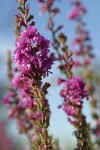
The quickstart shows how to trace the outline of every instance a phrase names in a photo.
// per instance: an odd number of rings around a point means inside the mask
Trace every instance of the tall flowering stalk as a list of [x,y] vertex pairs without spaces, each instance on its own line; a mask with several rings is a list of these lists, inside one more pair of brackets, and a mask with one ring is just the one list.
[[[50,1],[51,3],[52,4],[48,6],[48,2],[49,2],[48,0],[46,1],[38,1],[42,3],[41,7],[40,5],[40,10],[42,13],[46,11],[47,12],[48,12],[49,17],[47,25],[47,29],[51,32],[53,40],[52,45],[53,47],[56,51],[56,57],[57,59],[60,63],[59,67],[60,71],[64,73],[67,78],[68,79],[63,79],[59,78],[58,80],[58,84],[64,84],[64,86],[60,92],[60,96],[63,98],[63,102],[61,106],[68,117],[69,122],[76,128],[75,134],[77,139],[77,148],[75,149],[82,150],[88,150],[92,149],[90,144],[90,140],[88,124],[86,122],[86,118],[82,113],[83,101],[84,97],[86,99],[88,99],[88,94],[85,88],[85,84],[81,78],[73,76],[72,71],[72,66],[76,64],[76,63],[72,58],[72,53],[68,51],[68,47],[66,44],[67,37],[62,33],[58,34],[60,29],[64,26],[61,25],[59,26],[55,29],[54,17],[59,11],[59,9],[58,8],[54,8],[53,5],[54,1],[52,0]],[[54,10],[58,10],[56,12],[56,14]],[[42,9],[45,7],[47,9]]]
[[17,69],[18,68],[13,68],[12,65],[11,54],[9,50],[8,53],[8,72],[9,86],[7,88],[7,94],[4,96],[3,101],[8,107],[8,112],[9,118],[17,119],[16,120],[19,133],[23,133],[26,134],[29,139],[30,143],[30,147],[34,148],[35,149],[37,148],[37,144],[41,143],[40,142],[40,139],[38,135],[38,134],[34,133],[36,132],[35,124],[38,116],[39,116],[39,111],[38,113],[37,108],[35,102],[36,101],[32,102],[32,98],[29,94],[28,91],[29,89],[26,83],[24,85],[24,83],[21,78]]
[[72,71],[73,62],[71,53],[68,50],[68,48],[66,44],[66,39],[65,35],[61,33],[58,38],[61,44],[61,50],[63,54],[63,56],[65,56],[63,60],[64,64],[64,65],[66,68],[66,73],[67,79],[63,79],[59,78],[58,80],[58,84],[64,84],[64,85],[60,92],[60,96],[63,98],[63,102],[61,106],[68,117],[68,121],[76,128],[76,131],[74,132],[77,139],[77,147],[76,149],[80,150],[84,150],[84,149],[88,150],[92,149],[91,147],[89,131],[88,124],[86,122],[86,118],[83,114],[82,111],[83,105],[83,101],[86,99],[88,99],[88,93],[85,88],[85,84],[82,79],[76,76],[73,76]]
[[[27,0],[18,0],[18,8],[19,12],[16,16],[17,22],[17,26],[18,24],[21,30],[20,34],[17,32],[16,48],[14,52],[14,62],[17,64],[16,75],[10,78],[11,89],[10,93],[10,88],[7,94],[4,98],[4,102],[9,105],[10,104],[11,105],[12,103],[12,108],[11,108],[9,113],[10,117],[17,118],[17,122],[19,126],[19,131],[22,132],[27,133],[28,136],[30,140],[31,143],[32,141],[31,147],[32,149],[47,150],[51,150],[52,148],[52,138],[49,134],[48,131],[50,116],[50,107],[46,98],[47,90],[50,86],[50,84],[48,83],[42,83],[42,78],[44,78],[48,76],[51,71],[51,67],[54,62],[54,57],[50,55],[49,54],[50,50],[49,49],[49,40],[45,39],[37,30],[34,26],[34,22],[32,21],[33,17],[33,16],[29,14],[29,5],[27,4]],[[8,60],[9,68],[10,73],[11,71],[11,64]],[[36,140],[37,135],[39,140],[37,142]]]
[[[26,134],[30,142],[30,147],[33,149],[37,149],[37,148],[40,143],[40,139],[37,133],[36,132],[37,130],[34,125],[36,122],[37,117],[39,116],[39,112],[37,111],[37,107],[34,100],[33,104],[32,101],[32,97],[30,96],[28,91],[29,89],[26,83],[24,85],[24,83],[20,77],[19,72],[17,67],[13,67],[11,56],[11,52],[9,50],[8,53],[8,59],[7,63],[8,69],[8,75],[9,85],[7,88],[7,94],[4,96],[3,101],[8,107],[8,114],[10,118],[16,119],[17,125],[19,132],[19,133],[23,133]],[[19,14],[15,19],[15,33],[16,37],[19,37],[19,35],[21,28],[18,18]],[[31,18],[32,20],[32,15]],[[28,8],[28,5],[27,6]]]
[[[97,100],[95,97],[95,91],[96,93],[95,85],[93,81],[94,71],[92,67],[91,69],[91,64],[94,56],[92,50],[93,49],[91,45],[91,39],[89,33],[90,32],[85,29],[86,24],[87,23],[83,22],[83,18],[87,11],[85,7],[83,5],[80,0],[73,0],[71,4],[73,7],[72,11],[68,14],[68,18],[71,20],[74,20],[76,23],[76,36],[73,41],[72,46],[74,47],[74,51],[73,52],[76,59],[79,58],[79,62],[78,60],[76,67],[80,68],[83,73],[80,75],[86,80],[87,84],[87,88],[90,94],[90,105],[92,109],[92,117],[95,122],[95,128],[92,129],[92,133],[96,136],[96,144],[97,142],[99,146],[100,142],[98,139],[98,134],[96,134],[100,132],[100,127],[99,122],[100,120],[99,115],[97,111],[98,111]],[[83,72],[82,70],[83,67]]]
[[[49,41],[46,39],[33,27],[34,23],[32,22],[28,25],[29,20],[28,20],[27,16],[28,17],[29,6],[27,4],[26,8],[25,5],[26,1],[23,1],[23,3],[21,2],[19,6],[19,10],[23,10],[23,6],[24,4],[24,8],[27,12],[25,15],[25,12],[21,11],[24,15],[24,21],[21,17],[20,24],[21,26],[25,26],[26,28],[25,30],[21,32],[19,37],[16,42],[16,49],[14,53],[14,59],[17,65],[21,76],[24,83],[28,83],[27,84],[29,88],[29,91],[32,96],[35,100],[37,108],[40,114],[39,113],[37,124],[38,131],[40,135],[41,143],[39,146],[39,149],[42,150],[47,150],[52,149],[52,144],[51,146],[52,139],[50,135],[49,137],[48,131],[50,115],[50,110],[48,102],[46,98],[47,90],[49,88],[50,84],[48,83],[43,84],[42,82],[42,78],[44,78],[49,75],[51,68],[52,63],[53,65],[54,59],[54,58],[50,56],[49,55]],[[33,18],[32,16],[29,18]]]

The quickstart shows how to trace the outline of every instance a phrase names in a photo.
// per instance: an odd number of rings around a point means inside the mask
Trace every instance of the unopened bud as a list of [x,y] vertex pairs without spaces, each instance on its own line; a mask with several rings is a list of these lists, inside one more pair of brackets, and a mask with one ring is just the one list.
[[59,42],[63,44],[65,44],[65,43],[67,39],[67,37],[62,33],[60,33],[58,37]]

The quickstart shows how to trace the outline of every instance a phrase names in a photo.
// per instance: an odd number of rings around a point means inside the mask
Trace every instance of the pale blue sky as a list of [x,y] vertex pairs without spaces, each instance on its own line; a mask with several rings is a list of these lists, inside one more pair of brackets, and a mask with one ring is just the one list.
[[[0,60],[2,60],[2,62],[0,66],[1,69],[0,79],[5,81],[6,75],[6,65],[4,65],[6,63],[6,59],[5,52],[9,49],[14,50],[14,39],[15,41],[13,30],[14,32],[14,26],[13,21],[14,23],[14,17],[16,13],[16,1],[14,0],[3,0],[5,1],[0,0]],[[53,68],[53,73],[54,73],[50,78],[46,79],[52,83],[52,88],[51,86],[49,92],[49,96],[51,107],[52,112],[51,119],[51,123],[50,132],[54,134],[55,137],[59,137],[62,141],[62,146],[68,139],[68,143],[70,140],[72,131],[70,126],[64,113],[62,110],[58,110],[57,107],[61,102],[61,100],[58,95],[59,91],[59,87],[54,85],[56,85],[56,77],[60,76],[59,72],[56,67],[58,63],[56,63]],[[92,0],[82,0],[82,1],[87,8],[88,12],[88,13],[84,18],[84,19],[88,26],[87,27],[91,33],[92,41],[92,43],[94,47],[94,52],[97,56],[99,59],[100,55],[100,51],[99,49],[100,41],[99,43],[100,37],[100,0],[90,1]],[[63,2],[57,4],[61,9],[61,13],[56,19],[57,24],[59,24],[59,19],[61,24],[65,24],[63,25],[65,26],[63,30],[66,34],[68,38],[68,44],[70,45],[74,35],[75,24],[73,21],[69,21],[66,16],[71,8],[69,4],[70,0],[60,0]],[[39,5],[34,1],[36,0],[29,0],[31,8],[31,12],[33,13],[35,18],[36,26],[38,29],[43,35],[49,39],[51,39],[51,37],[47,30],[45,30],[47,15],[44,15],[40,17],[38,15],[39,9]],[[87,103],[86,101],[85,108],[85,113],[88,114],[91,112],[87,111],[89,108]],[[74,143],[74,141],[72,138],[71,143]],[[91,120],[88,116],[88,120]],[[3,67],[1,67],[1,66],[3,63]]]

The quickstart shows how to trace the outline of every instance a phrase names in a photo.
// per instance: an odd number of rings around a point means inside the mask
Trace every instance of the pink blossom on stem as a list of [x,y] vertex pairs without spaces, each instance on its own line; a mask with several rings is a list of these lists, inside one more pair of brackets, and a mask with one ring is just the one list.
[[86,90],[85,89],[85,84],[82,80],[81,78],[77,77],[73,77],[70,79],[65,80],[64,85],[65,86],[61,89],[60,94],[60,95],[63,99],[63,106],[62,104],[63,109],[68,116],[73,116],[75,113],[77,107],[75,106],[81,107],[82,99],[88,99],[88,94]]
[[60,92],[60,96],[64,98],[64,101],[69,101],[76,104],[80,104],[82,99],[84,98],[88,99],[88,94],[86,90],[85,89],[85,85],[81,78],[77,77],[72,77],[74,78],[68,79],[64,82],[64,87]]
[[64,112],[69,116],[73,116],[75,114],[75,110],[74,106],[66,105],[64,105],[63,108]]
[[65,80],[60,78],[57,79],[57,84],[59,85],[63,83]]
[[79,6],[75,7],[74,8],[70,13],[69,13],[67,17],[69,18],[67,19],[76,19],[85,13],[86,13],[86,9],[82,6],[78,7]]

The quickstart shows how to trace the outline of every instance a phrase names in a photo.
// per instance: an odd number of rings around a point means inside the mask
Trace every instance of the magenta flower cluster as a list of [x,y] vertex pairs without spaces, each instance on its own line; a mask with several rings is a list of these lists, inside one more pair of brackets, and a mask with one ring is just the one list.
[[74,1],[70,4],[75,6],[72,10],[68,15],[67,17],[70,19],[77,19],[83,15],[87,12],[84,6],[80,5],[80,4],[79,0],[76,0]]
[[77,77],[73,77],[70,79],[68,79],[63,82],[64,83],[64,87],[61,89],[60,94],[60,95],[63,99],[63,108],[65,112],[68,116],[73,116],[75,113],[75,108],[76,106],[80,106],[83,98],[89,99],[88,98],[88,94],[86,90],[85,89],[85,84],[82,80],[81,78]]
[[49,47],[50,41],[46,39],[38,32],[37,31],[33,26],[28,26],[25,31],[21,32],[19,37],[16,42],[16,48],[14,52],[14,59],[18,66],[19,71],[23,74],[31,74],[35,78],[37,75],[41,77],[43,76],[44,77],[48,76],[48,75],[50,71],[52,63],[53,65],[54,59],[52,56],[48,56],[49,50],[50,52]]
[[28,80],[24,78],[20,77],[22,76],[18,74],[16,75],[14,75],[10,82],[10,88],[9,86],[8,91],[6,95],[4,96],[3,101],[8,107],[9,108],[8,113],[8,115],[9,117],[17,120],[18,129],[20,133],[26,132],[31,129],[32,125],[32,120],[34,120],[35,121],[38,117],[38,121],[41,116],[41,114],[38,110],[37,112],[36,105],[36,101],[30,94],[29,96],[30,87],[28,85]]
[[51,12],[55,14],[59,13],[59,9],[56,7],[57,8],[53,8],[54,0],[45,0],[47,1],[39,0],[35,0],[40,3],[41,3],[40,8],[39,16],[40,15],[41,15],[47,11],[49,12],[53,11]]
[[[18,107],[22,107],[25,108],[29,107],[31,108],[33,104],[33,98],[32,100],[31,96],[29,96],[28,92],[30,89],[30,87],[28,85],[28,81],[22,78],[21,75],[14,75],[10,82],[11,86],[10,84],[11,88],[13,87],[16,91],[17,90]],[[14,98],[14,94],[12,90],[9,89],[8,93],[4,96],[3,101],[4,99],[4,103],[9,105],[9,104],[14,102],[12,98]]]

